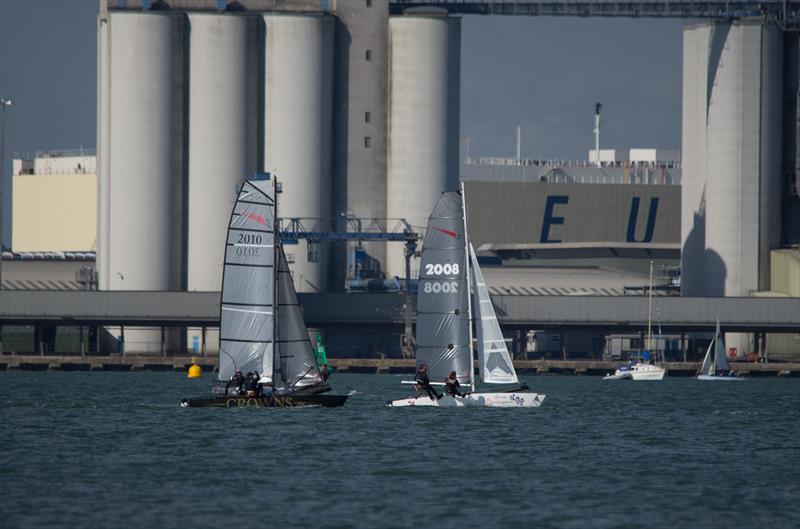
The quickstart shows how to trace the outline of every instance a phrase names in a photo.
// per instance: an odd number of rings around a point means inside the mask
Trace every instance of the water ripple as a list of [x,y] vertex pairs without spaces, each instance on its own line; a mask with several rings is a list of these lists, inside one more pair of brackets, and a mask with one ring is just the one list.
[[539,409],[393,409],[384,407],[385,400],[406,395],[397,375],[333,375],[337,391],[359,390],[342,409],[181,409],[176,405],[182,397],[208,394],[209,382],[171,373],[48,373],[0,372],[0,421],[4,448],[0,451],[1,517],[3,527],[214,527],[254,523],[285,528],[417,527],[588,528],[795,528],[800,526],[800,380],[756,379],[739,384],[707,384],[685,379],[668,379],[660,383],[602,383],[596,377],[531,377],[528,383],[548,397]]

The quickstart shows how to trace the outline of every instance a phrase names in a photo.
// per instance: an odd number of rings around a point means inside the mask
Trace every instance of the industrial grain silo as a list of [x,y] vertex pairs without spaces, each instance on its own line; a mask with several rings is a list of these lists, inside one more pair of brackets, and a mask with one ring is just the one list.
[[[265,39],[264,83],[265,91],[264,135],[264,170],[276,174],[283,187],[283,192],[279,197],[279,216],[284,219],[326,217],[331,216],[332,194],[332,120],[334,19],[327,16],[307,14],[269,14],[264,16],[266,34]],[[310,255],[304,242],[296,246],[288,246],[286,250],[297,291],[325,291],[330,249],[323,244],[318,245],[318,255]],[[305,227],[313,227],[313,221]]]
[[[754,23],[718,24],[705,23],[685,27],[684,32],[684,69],[682,231],[682,291],[684,295],[713,296],[750,296],[754,291],[769,289],[769,253],[780,243],[782,88],[782,41],[780,31],[774,26]],[[741,354],[753,350],[746,335],[727,334],[726,345]]]
[[[415,226],[424,227],[432,209],[441,192],[458,188],[459,149],[460,75],[460,19],[440,14],[409,14],[390,18],[389,25],[389,136],[387,190],[387,217],[392,218],[406,218]],[[390,245],[387,249],[387,275],[404,277],[403,245]]]
[[[183,92],[184,62],[183,58],[184,16],[164,13],[140,13],[112,12],[100,24],[100,95],[99,99],[100,207],[98,257],[100,288],[112,290],[180,290],[182,285],[183,206]],[[126,349],[130,351],[161,350],[160,331],[142,331],[142,334],[126,333]]]
[[240,183],[257,171],[258,133],[258,53],[256,18],[246,16],[193,13],[188,15],[189,27],[189,75],[188,166],[188,243],[187,290],[220,290],[226,229],[233,201]]
[[[191,291],[217,291],[221,289],[222,268],[227,224],[238,187],[244,178],[251,177],[257,169],[258,137],[258,78],[259,70],[257,17],[243,15],[192,13],[188,15],[189,37],[188,59],[189,63],[188,175],[187,210],[188,219],[187,264],[187,289]],[[205,336],[206,351],[215,351],[218,346],[218,333],[216,329]],[[188,346],[203,344],[201,329],[189,329]]]

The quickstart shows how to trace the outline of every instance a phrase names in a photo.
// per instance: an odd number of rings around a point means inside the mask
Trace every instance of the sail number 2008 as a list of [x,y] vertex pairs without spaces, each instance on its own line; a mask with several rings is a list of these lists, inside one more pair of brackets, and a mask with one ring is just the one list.
[[458,275],[460,272],[460,267],[458,263],[452,264],[448,263],[444,264],[437,263],[435,264],[429,263],[425,265],[426,270],[425,273],[427,275]]
[[458,293],[458,283],[455,281],[444,281],[440,282],[436,281],[428,281],[424,283],[423,290],[426,293],[436,293],[434,294],[443,293]]

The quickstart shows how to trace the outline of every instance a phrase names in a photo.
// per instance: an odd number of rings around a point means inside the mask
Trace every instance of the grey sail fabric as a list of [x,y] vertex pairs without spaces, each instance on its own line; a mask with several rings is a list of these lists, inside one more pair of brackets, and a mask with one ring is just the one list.
[[470,341],[469,297],[467,283],[465,231],[461,196],[459,192],[446,192],[441,195],[429,219],[423,242],[417,303],[416,352],[417,367],[423,363],[427,364],[429,377],[434,381],[442,381],[454,370],[461,384],[471,384],[473,376],[470,372],[470,357],[472,353]]
[[503,336],[499,326],[483,275],[478,264],[472,245],[470,245],[470,254],[474,287],[473,300],[474,309],[473,313],[476,321],[478,356],[481,380],[486,383],[504,384],[509,383],[517,383],[518,379]]
[[273,182],[269,181],[246,181],[240,190],[231,215],[226,242],[221,304],[219,377],[221,381],[229,379],[236,370],[258,372],[262,375],[262,381],[269,382],[273,371],[272,361],[274,276],[274,220],[275,208]]
[[305,323],[283,247],[279,247],[277,278],[278,300],[276,346],[275,379],[287,387],[299,387],[317,384],[322,381]]
[[715,342],[714,359],[715,367],[717,371],[724,371],[727,375],[731,368],[726,355],[725,347],[720,328],[719,321],[717,321],[717,324],[715,336]]

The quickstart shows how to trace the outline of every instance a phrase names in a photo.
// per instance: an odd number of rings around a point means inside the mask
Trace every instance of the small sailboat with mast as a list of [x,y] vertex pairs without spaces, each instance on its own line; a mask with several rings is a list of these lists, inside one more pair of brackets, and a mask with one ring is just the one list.
[[710,344],[705,355],[703,362],[697,376],[697,380],[710,381],[725,381],[746,380],[737,375],[731,368],[726,355],[724,342],[721,331],[719,321],[717,319],[715,335]]
[[[467,393],[455,396],[445,395],[438,399],[425,395],[389,401],[386,405],[396,407],[415,406],[460,407],[467,406],[490,407],[539,407],[546,396],[529,391],[527,384],[520,385],[504,340],[475,254],[468,242],[465,218],[463,186],[460,191],[446,192],[441,195],[430,216],[423,243],[417,307],[416,358],[417,369],[425,363],[432,380],[444,380],[451,372],[455,372],[460,385],[470,387]],[[477,391],[476,385],[472,341],[473,308],[476,325],[480,378],[486,384],[512,384],[501,391]],[[476,288],[473,294],[470,278]]]
[[643,358],[636,362],[631,362],[621,366],[617,369],[614,374],[608,374],[601,380],[622,380],[655,381],[662,380],[666,374],[666,370],[664,366],[650,363],[651,356],[653,361],[657,363],[659,356],[663,364],[663,352],[660,356],[657,351],[654,351],[652,347],[652,313],[653,291],[653,261],[650,261],[649,274],[648,301],[648,321],[647,336],[643,353]]
[[[338,407],[344,404],[349,395],[332,395],[320,374],[276,225],[277,214],[276,183],[266,172],[263,177],[245,181],[242,185],[233,208],[227,233],[221,299],[219,366],[219,380],[212,397],[183,399],[181,405],[185,407],[288,407],[311,406]],[[256,391],[243,391],[226,383],[234,376],[246,372],[253,373]]]

